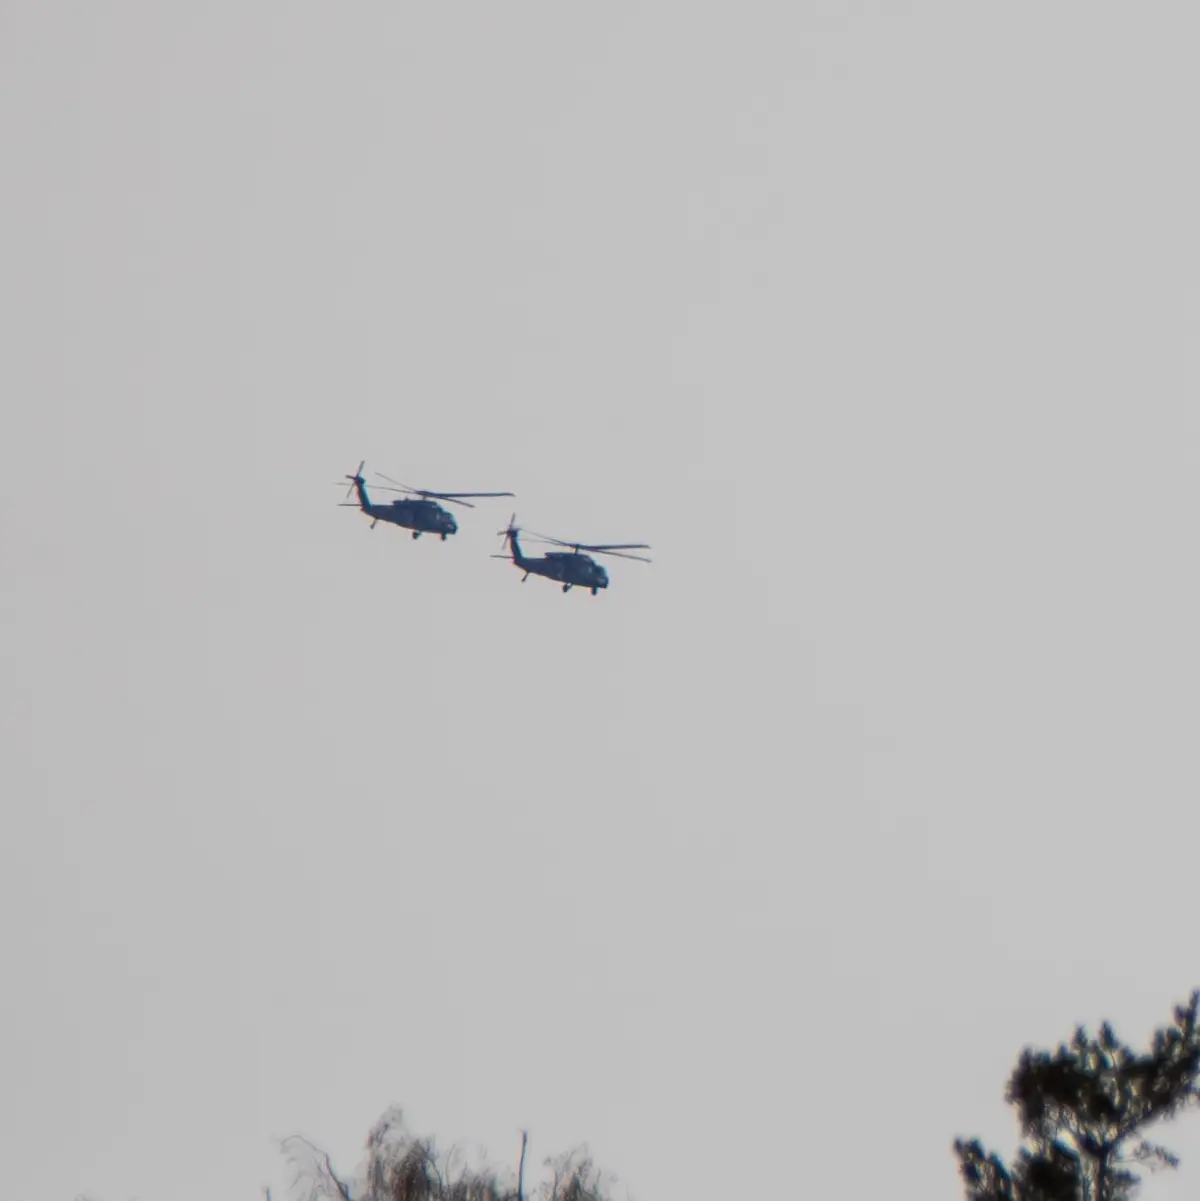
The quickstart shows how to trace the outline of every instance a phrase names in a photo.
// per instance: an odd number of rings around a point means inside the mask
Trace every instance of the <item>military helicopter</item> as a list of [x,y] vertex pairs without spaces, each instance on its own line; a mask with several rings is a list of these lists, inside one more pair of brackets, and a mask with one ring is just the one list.
[[[523,554],[518,539],[521,532],[515,524],[515,512],[506,529],[497,533],[504,537],[504,544],[511,549],[511,562],[523,571],[522,583],[533,573],[560,582],[565,593],[575,586],[589,588],[594,597],[600,589],[609,587],[609,577],[604,567],[594,561],[585,551],[650,562],[646,557],[624,553],[630,550],[651,548],[646,544],[585,544],[568,542],[538,534],[530,535],[535,540],[569,548],[569,551],[548,551],[544,556],[528,557]],[[510,553],[490,556],[500,559],[510,559]]]
[[341,507],[356,507],[372,518],[371,530],[380,520],[411,530],[414,541],[423,533],[438,534],[443,541],[458,531],[458,525],[453,515],[438,504],[439,500],[474,507],[466,498],[493,497],[513,497],[512,492],[435,492],[409,487],[378,472],[374,473],[395,487],[379,486],[381,490],[409,494],[404,498],[381,504],[373,502],[368,495],[362,472],[365,465],[365,459],[354,475],[345,476],[351,483],[347,497],[357,490],[358,504],[343,502]]

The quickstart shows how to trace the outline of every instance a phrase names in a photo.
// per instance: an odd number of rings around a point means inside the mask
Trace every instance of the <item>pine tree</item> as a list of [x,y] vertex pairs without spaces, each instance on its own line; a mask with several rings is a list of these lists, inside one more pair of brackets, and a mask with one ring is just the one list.
[[1149,1051],[1138,1053],[1120,1041],[1109,1023],[1104,1023],[1095,1038],[1080,1026],[1072,1039],[1053,1052],[1025,1049],[1010,1079],[1006,1099],[1017,1111],[1022,1143],[1011,1167],[975,1140],[954,1142],[968,1201],[1128,1201],[1145,1170],[1177,1166],[1178,1160],[1169,1150],[1146,1139],[1145,1131],[1156,1123],[1173,1118],[1200,1101],[1200,989],[1175,1010],[1173,1022],[1155,1032]]

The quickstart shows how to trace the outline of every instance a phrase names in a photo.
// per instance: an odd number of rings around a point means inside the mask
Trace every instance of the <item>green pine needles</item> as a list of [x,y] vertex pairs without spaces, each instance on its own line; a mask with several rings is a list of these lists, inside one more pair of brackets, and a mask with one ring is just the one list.
[[1155,1032],[1149,1051],[1139,1053],[1118,1039],[1110,1023],[1104,1023],[1094,1038],[1083,1028],[1053,1052],[1025,1049],[1010,1079],[1006,1098],[1016,1109],[1021,1132],[1021,1145],[1010,1167],[975,1140],[954,1142],[968,1201],[1129,1201],[1144,1171],[1176,1167],[1179,1161],[1168,1149],[1146,1139],[1147,1130],[1198,1103],[1200,1066],[1200,989],[1174,1011],[1173,1022]]

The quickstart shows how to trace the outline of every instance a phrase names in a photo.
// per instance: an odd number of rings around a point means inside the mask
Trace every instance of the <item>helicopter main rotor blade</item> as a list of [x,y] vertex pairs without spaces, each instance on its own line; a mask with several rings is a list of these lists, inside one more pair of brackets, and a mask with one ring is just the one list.
[[529,532],[530,537],[578,551],[587,551],[605,553],[639,549],[652,549],[648,544],[588,544],[566,541],[549,536]]
[[515,493],[507,492],[460,492],[424,491],[424,495],[440,499],[453,499],[467,497],[479,498],[490,497],[514,497]]
[[435,493],[420,490],[419,495],[424,498],[444,501],[448,503],[453,503],[470,508],[476,507],[469,502],[450,495]]
[[419,495],[431,499],[459,504],[465,507],[476,507],[464,498],[501,497],[511,497],[515,495],[510,492],[455,492],[424,490],[417,490]]
[[374,474],[405,491],[411,493],[419,493],[420,490],[409,487],[401,482],[390,477],[381,472],[376,471]]
[[533,539],[574,549],[577,544],[559,539],[532,531],[525,531],[526,538]]
[[653,560],[643,556],[630,554],[617,550],[594,548],[586,548],[593,552],[608,555],[614,557],[620,557],[649,563]]

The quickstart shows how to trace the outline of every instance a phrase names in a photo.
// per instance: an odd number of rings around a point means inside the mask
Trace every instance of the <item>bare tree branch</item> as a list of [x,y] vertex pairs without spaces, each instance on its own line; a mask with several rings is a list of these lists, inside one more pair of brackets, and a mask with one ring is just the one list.
[[[402,1110],[395,1106],[384,1113],[366,1137],[366,1161],[355,1178],[361,1191],[354,1192],[348,1180],[336,1171],[328,1154],[299,1134],[282,1141],[281,1148],[296,1170],[292,1185],[296,1201],[526,1201],[525,1169],[529,1144],[529,1131],[523,1131],[515,1181],[511,1171],[489,1167],[483,1157],[470,1157],[457,1143],[441,1154],[432,1138],[414,1136],[407,1127]],[[552,1177],[542,1182],[537,1192],[542,1201],[609,1201],[608,1185],[584,1147],[545,1163]]]
[[528,1131],[522,1131],[521,1147],[518,1174],[517,1201],[524,1201],[524,1194],[523,1187],[525,1162],[528,1140]]

